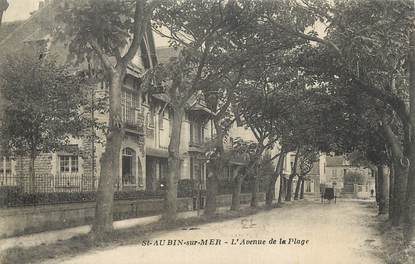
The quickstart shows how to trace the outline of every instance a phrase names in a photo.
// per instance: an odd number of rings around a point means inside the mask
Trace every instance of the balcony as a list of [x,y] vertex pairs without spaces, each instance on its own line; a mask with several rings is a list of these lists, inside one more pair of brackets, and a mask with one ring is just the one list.
[[144,135],[144,116],[142,112],[138,111],[134,108],[126,109],[123,108],[122,114],[122,118],[125,129],[126,132],[140,135]]
[[204,142],[201,140],[191,139],[189,143],[189,151],[192,152],[201,152],[199,153],[205,152],[204,146]]

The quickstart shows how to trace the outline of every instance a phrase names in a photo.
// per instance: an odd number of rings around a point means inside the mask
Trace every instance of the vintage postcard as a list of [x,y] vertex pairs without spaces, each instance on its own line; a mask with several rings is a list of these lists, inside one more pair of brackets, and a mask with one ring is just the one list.
[[36,0],[0,0],[0,263],[66,263],[125,263],[324,264],[415,264],[415,67],[415,2],[407,0]]

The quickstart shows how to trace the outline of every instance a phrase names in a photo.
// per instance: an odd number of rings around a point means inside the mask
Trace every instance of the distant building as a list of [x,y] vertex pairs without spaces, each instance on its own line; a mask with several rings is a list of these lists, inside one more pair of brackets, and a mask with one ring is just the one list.
[[[327,179],[326,183],[328,187],[334,187],[337,191],[338,194],[343,193],[361,193],[357,196],[363,197],[369,196],[371,190],[376,188],[374,186],[375,182],[373,170],[368,167],[361,166],[357,166],[352,164],[347,160],[345,156],[327,156],[326,160],[327,162],[326,167],[326,171]],[[367,181],[364,183],[347,181],[345,176],[349,174],[350,175],[354,174],[357,175],[361,175]]]
[[[304,189],[304,194],[315,195],[317,196],[320,195],[320,186],[326,182],[325,166],[326,162],[326,156],[324,153],[320,153],[318,160],[314,162],[311,171],[305,176]],[[283,173],[283,177],[288,178],[292,171],[292,167],[294,166],[295,152],[291,152],[286,155],[284,162]],[[295,191],[295,185],[297,181],[297,177],[295,177],[293,184],[293,191]],[[299,174],[299,168],[297,172]]]

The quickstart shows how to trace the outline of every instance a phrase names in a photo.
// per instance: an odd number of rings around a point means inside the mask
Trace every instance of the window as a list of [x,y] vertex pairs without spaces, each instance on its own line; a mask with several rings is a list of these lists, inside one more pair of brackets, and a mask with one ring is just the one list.
[[122,152],[122,181],[123,185],[131,185],[136,184],[136,177],[135,173],[136,169],[136,155],[134,150],[130,148],[124,148]]
[[10,157],[0,157],[0,175],[11,175],[11,161]]
[[167,159],[158,159],[159,171],[158,177],[159,181],[165,181],[167,176],[168,166]]
[[135,117],[135,113],[136,109],[139,109],[139,104],[137,99],[137,95],[132,92],[127,90],[123,90],[122,93],[122,103],[121,101],[122,107],[122,120],[127,123],[131,124],[135,124],[136,122]]
[[64,173],[76,173],[79,171],[79,167],[78,156],[72,155],[61,155],[60,157],[59,155],[60,166],[60,170],[61,174]]
[[153,128],[154,128],[155,124],[155,116],[153,110],[150,110],[147,114],[147,123],[148,127]]
[[190,121],[190,139],[191,143],[196,144],[202,144],[204,141],[204,130],[203,126],[200,122],[194,121]]
[[159,129],[163,129],[164,117],[163,113],[162,113],[158,115],[159,119]]
[[0,156],[0,185],[8,185],[8,186],[17,184],[16,183],[16,179],[12,176],[12,159],[9,157],[4,157]]
[[194,157],[190,157],[190,179],[194,180],[202,184],[204,184],[204,172],[203,167],[204,169],[203,162]]
[[144,93],[141,93],[141,100],[142,104],[148,105],[149,103],[149,99],[148,94]]

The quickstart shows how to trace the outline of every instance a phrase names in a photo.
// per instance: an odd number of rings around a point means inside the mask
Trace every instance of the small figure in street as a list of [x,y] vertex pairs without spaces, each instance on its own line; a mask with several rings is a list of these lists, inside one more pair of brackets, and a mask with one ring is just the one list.
[[375,196],[374,195],[374,190],[372,188],[370,192],[371,193],[371,197]]

